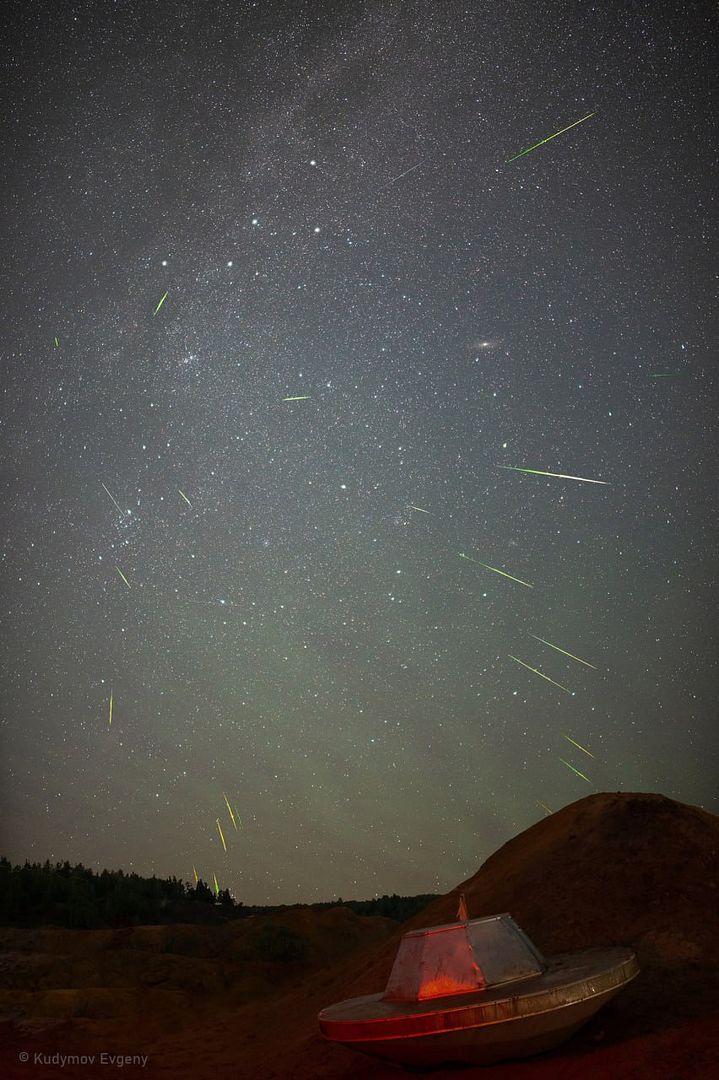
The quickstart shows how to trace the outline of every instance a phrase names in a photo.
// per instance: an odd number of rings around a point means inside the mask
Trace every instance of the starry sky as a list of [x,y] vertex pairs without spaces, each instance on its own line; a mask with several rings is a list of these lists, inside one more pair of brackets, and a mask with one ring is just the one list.
[[[716,271],[712,235],[710,13],[699,5],[393,0],[235,3],[34,2],[5,4],[3,297],[2,522],[0,847],[13,861],[54,859],[192,880],[192,867],[249,904],[445,891],[473,872],[495,848],[548,813],[595,791],[652,791],[717,812],[716,486],[717,398],[709,343]],[[580,123],[523,156],[514,156],[581,119]]]

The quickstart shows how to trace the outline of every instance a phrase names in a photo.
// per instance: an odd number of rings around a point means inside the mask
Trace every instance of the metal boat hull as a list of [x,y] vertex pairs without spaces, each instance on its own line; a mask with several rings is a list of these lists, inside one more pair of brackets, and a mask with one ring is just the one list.
[[379,994],[353,999],[332,1006],[320,1012],[319,1021],[323,1036],[365,1054],[416,1069],[458,1064],[487,1065],[510,1058],[524,1057],[550,1050],[567,1039],[640,972],[634,954],[625,948],[591,950],[553,957],[545,974],[470,995],[463,994],[414,1004],[388,1002]]

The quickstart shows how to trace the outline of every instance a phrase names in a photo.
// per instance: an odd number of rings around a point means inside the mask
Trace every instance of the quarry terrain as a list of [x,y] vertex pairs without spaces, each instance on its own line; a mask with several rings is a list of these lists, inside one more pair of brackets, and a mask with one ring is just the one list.
[[[605,945],[627,945],[636,951],[642,973],[564,1045],[547,1055],[488,1067],[425,1073],[434,1078],[480,1077],[484,1080],[692,1080],[719,1074],[719,817],[653,794],[600,794],[587,797],[547,817],[498,849],[475,874],[406,923],[354,914],[349,908],[299,909],[242,919],[219,926],[141,926],[111,930],[21,929],[0,927],[0,1076],[9,1080],[72,1080],[113,1075],[209,1080],[341,1080],[401,1077],[404,1072],[320,1039],[316,1013],[332,1002],[384,989],[400,937],[405,930],[455,921],[459,894],[464,894],[471,919],[507,911],[545,954]],[[256,959],[258,938],[277,943],[278,960]]]

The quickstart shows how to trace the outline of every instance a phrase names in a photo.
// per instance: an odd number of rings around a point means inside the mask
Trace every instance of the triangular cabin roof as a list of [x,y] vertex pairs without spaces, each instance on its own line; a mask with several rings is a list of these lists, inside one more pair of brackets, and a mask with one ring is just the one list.
[[499,984],[540,975],[546,968],[545,959],[507,913],[489,917],[409,931],[402,938],[383,997],[387,1001],[418,1001],[457,994],[475,992]]

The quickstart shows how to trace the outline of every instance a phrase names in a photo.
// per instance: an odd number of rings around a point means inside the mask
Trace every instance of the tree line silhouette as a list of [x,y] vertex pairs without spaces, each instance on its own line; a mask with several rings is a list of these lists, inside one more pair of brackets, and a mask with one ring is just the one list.
[[304,907],[318,909],[345,906],[360,915],[380,915],[403,923],[435,899],[435,894],[424,894],[415,897],[385,896],[364,901],[330,901],[312,904],[274,905],[246,905],[235,899],[227,888],[215,891],[201,879],[192,885],[174,877],[165,879],[125,873],[121,870],[95,872],[81,864],[71,866],[69,862],[26,863],[13,866],[7,858],[0,856],[0,925],[23,927],[50,925],[81,929],[172,923],[199,923],[216,924],[233,919]]

